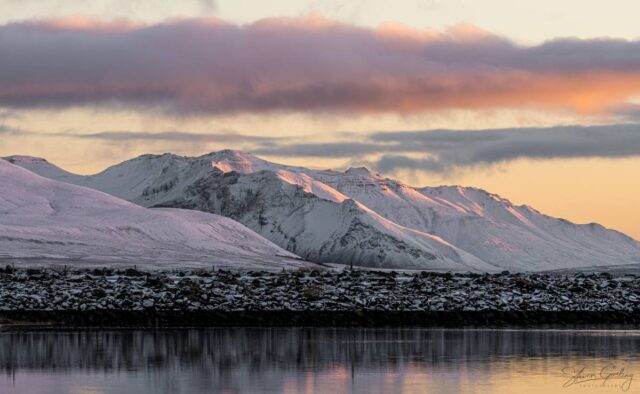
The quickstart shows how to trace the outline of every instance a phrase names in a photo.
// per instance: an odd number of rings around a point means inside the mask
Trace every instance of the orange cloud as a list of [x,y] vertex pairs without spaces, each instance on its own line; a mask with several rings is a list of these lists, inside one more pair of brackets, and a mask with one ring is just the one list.
[[617,40],[557,40],[526,48],[471,25],[461,24],[443,32],[416,29],[396,24],[386,24],[374,29],[349,25],[312,15],[304,18],[274,18],[246,25],[234,25],[218,19],[177,20],[155,25],[136,25],[125,21],[107,22],[84,17],[3,25],[0,29],[0,106],[51,108],[116,104],[155,110],[160,109],[185,114],[223,114],[239,112],[396,113],[419,113],[452,108],[472,109],[538,107],[592,113],[620,107],[640,92],[640,42]]

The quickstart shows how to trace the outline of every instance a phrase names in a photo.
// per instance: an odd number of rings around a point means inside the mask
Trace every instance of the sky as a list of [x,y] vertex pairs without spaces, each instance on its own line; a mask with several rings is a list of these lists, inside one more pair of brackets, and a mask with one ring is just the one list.
[[291,0],[264,2],[240,0],[186,0],[178,2],[155,0],[0,0],[0,156],[22,154],[44,157],[70,171],[88,174],[140,154],[172,152],[189,156],[227,148],[246,150],[273,161],[313,167],[341,169],[361,165],[413,185],[459,184],[484,188],[518,203],[530,205],[544,213],[582,223],[598,222],[640,239],[640,29],[637,25],[638,1],[462,0],[333,1]]

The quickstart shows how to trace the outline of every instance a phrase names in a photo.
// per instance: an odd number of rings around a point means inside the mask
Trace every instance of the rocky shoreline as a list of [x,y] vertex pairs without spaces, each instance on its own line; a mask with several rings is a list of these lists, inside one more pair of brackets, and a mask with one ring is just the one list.
[[633,274],[620,275],[583,273],[569,274],[463,274],[457,273],[306,270],[282,272],[228,271],[221,270],[197,271],[146,272],[135,269],[95,269],[91,270],[17,269],[9,267],[0,270],[0,326],[43,324],[58,326],[392,326],[506,326],[601,324],[640,325],[640,276]]

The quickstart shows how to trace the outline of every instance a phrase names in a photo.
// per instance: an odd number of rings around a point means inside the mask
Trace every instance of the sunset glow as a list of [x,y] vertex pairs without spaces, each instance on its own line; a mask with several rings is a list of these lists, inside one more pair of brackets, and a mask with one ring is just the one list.
[[[640,95],[640,43],[634,35],[585,34],[577,24],[573,35],[562,34],[566,27],[553,24],[545,37],[533,30],[528,41],[522,31],[476,10],[477,19],[461,17],[444,24],[456,3],[434,5],[424,18],[435,22],[420,24],[401,4],[385,18],[383,4],[374,3],[354,22],[333,8],[310,5],[296,14],[292,3],[258,7],[244,15],[227,2],[185,2],[179,7],[144,4],[107,7],[100,2],[70,10],[54,2],[46,16],[27,3],[11,8],[1,2],[0,53],[6,54],[0,61],[0,155],[23,154],[46,157],[66,169],[80,173],[93,173],[138,154],[172,152],[193,156],[224,148],[243,149],[285,163],[341,169],[360,164],[415,185],[457,183],[489,188],[511,199],[578,222],[599,222],[640,238],[640,212],[627,201],[638,192],[633,176],[638,168],[639,149],[632,130],[614,147],[606,132],[584,138],[571,154],[571,138],[557,134],[560,153],[555,153],[553,128],[548,131],[543,142],[534,142],[538,131],[532,129],[530,147],[543,143],[548,154],[519,155],[516,150],[500,159],[485,161],[466,161],[456,157],[456,164],[418,166],[434,153],[395,141],[388,150],[364,151],[371,133],[448,129],[461,131],[502,127],[520,134],[529,128],[563,125],[634,125],[640,115],[637,99]],[[332,152],[347,150],[346,144],[360,144],[358,153],[324,156],[304,152],[300,144],[331,144]],[[611,192],[606,203],[587,191],[590,184]],[[595,152],[581,150],[589,137],[595,146],[612,146]],[[491,139],[481,138],[472,143],[490,150]],[[593,176],[582,182],[576,172]]]

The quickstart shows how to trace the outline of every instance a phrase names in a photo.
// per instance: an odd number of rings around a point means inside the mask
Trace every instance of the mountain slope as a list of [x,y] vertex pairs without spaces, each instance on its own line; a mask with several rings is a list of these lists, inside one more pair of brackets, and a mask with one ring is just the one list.
[[489,263],[517,270],[548,270],[552,269],[640,263],[640,243],[621,233],[595,224],[579,225],[563,220],[546,216],[527,206],[516,206],[507,200],[479,189],[455,186],[414,188],[392,180],[383,178],[361,169],[359,171],[349,170],[344,173],[328,172],[316,172],[316,178],[343,194],[355,199],[386,218],[404,226],[435,234],[449,242]]
[[[239,221],[276,244],[308,260],[318,262],[332,262],[374,267],[455,270],[474,270],[491,271],[496,269],[436,236],[400,226],[383,218],[360,204],[336,193],[318,182],[300,177],[299,181],[309,181],[305,189],[269,169],[270,164],[259,159],[242,161],[243,157],[232,151],[223,151],[198,158],[189,158],[167,154],[155,156],[144,155],[112,167],[97,175],[82,177],[73,176],[43,160],[15,156],[6,159],[19,165],[23,160],[32,165],[31,170],[44,174],[52,174],[55,178],[104,191],[147,207],[171,207],[186,208],[219,214]],[[237,172],[225,173],[211,163],[225,163],[225,159],[233,159],[234,163],[250,173],[242,174]],[[315,191],[325,198],[318,197],[310,191]],[[31,164],[35,162],[39,163],[39,169]],[[333,200],[327,198],[332,193]]]
[[529,271],[640,264],[640,243],[623,234],[595,224],[581,225],[543,215],[527,206],[515,206],[508,201],[479,189],[454,186],[415,188],[371,173],[365,168],[353,168],[343,172],[327,170],[321,171],[272,163],[241,152],[226,150],[194,158],[171,155],[146,155],[121,163],[93,176],[77,177],[43,161],[30,169],[43,174],[48,173],[58,179],[95,188],[145,206],[175,206],[217,213],[236,219],[277,244],[308,259],[384,267],[471,269],[488,271],[502,269]]
[[273,244],[242,225],[230,219],[202,212],[174,209],[148,209],[94,190],[44,178],[0,159],[0,178],[3,186],[0,190],[0,260],[19,263],[108,264],[144,265],[149,268],[158,267],[170,268],[185,267],[211,267],[276,268],[309,265]]
[[247,174],[227,173],[211,170],[210,174],[185,189],[177,199],[159,200],[156,194],[146,194],[154,202],[153,206],[170,206],[214,212],[234,218],[279,245],[309,260],[319,262],[334,262],[374,267],[397,268],[471,270],[489,270],[496,269],[435,236],[400,226],[383,218],[355,201],[349,199],[337,202],[319,198],[301,188],[282,181],[274,172],[264,171]]

